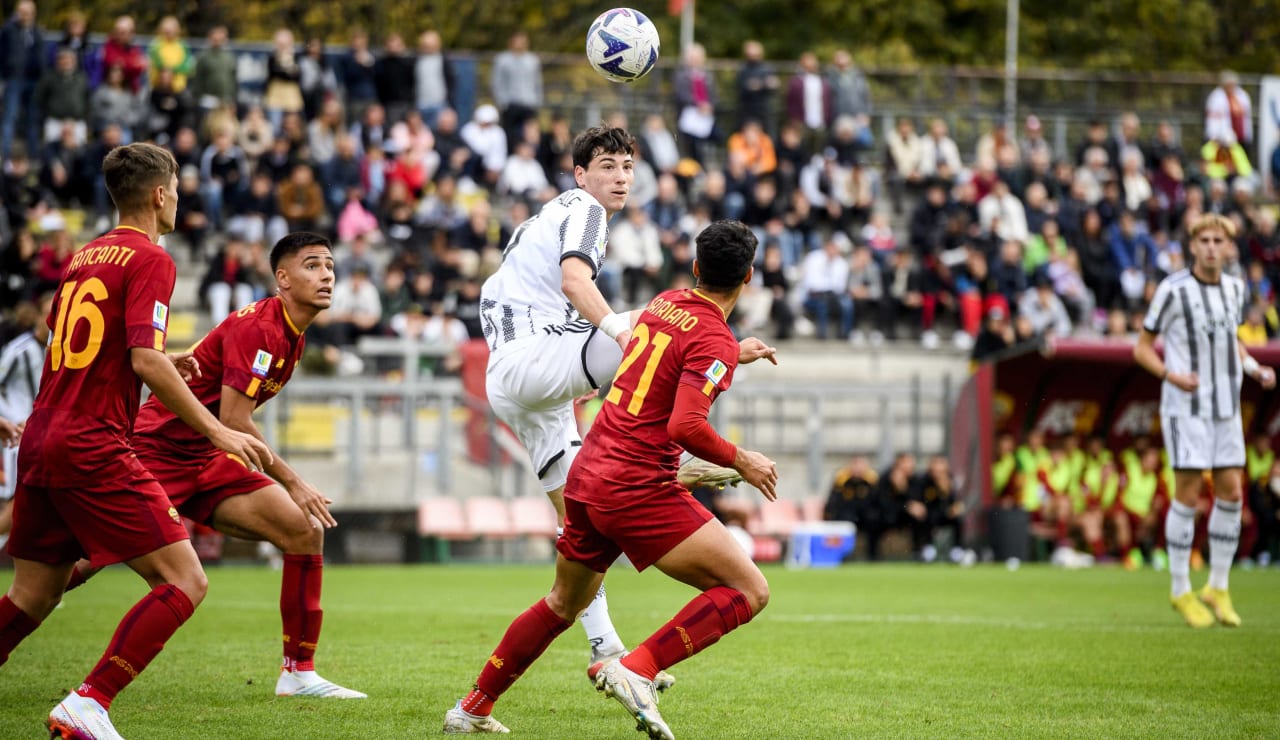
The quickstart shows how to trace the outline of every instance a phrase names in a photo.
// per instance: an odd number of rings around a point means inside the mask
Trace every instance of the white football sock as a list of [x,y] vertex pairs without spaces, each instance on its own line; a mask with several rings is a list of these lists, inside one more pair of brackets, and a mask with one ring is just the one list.
[[582,614],[580,619],[592,648],[594,657],[622,652],[625,648],[610,619],[604,586],[602,585],[588,608]]
[[1216,499],[1208,523],[1208,534],[1210,545],[1210,572],[1208,584],[1212,589],[1227,590],[1229,572],[1238,547],[1241,527],[1241,503]]
[[1176,598],[1191,590],[1189,574],[1190,568],[1190,558],[1194,537],[1194,524],[1195,510],[1175,500],[1171,504],[1166,516],[1165,525],[1165,535],[1169,559],[1169,570],[1172,577],[1171,596]]

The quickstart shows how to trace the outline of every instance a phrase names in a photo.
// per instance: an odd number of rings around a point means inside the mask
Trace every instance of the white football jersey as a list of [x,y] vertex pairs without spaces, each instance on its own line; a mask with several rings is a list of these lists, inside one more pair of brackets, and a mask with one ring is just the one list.
[[597,276],[605,256],[608,230],[605,208],[592,196],[580,188],[563,193],[545,205],[540,212],[517,227],[506,246],[500,268],[484,282],[481,292],[481,315],[485,337],[493,353],[515,340],[551,331],[551,327],[562,327],[579,318],[576,310],[562,292],[561,262],[566,259],[585,259],[592,267],[593,278]]
[[0,415],[15,423],[25,421],[32,412],[34,400],[40,385],[44,361],[44,349],[31,332],[26,332],[13,339],[0,350]]
[[1143,324],[1145,330],[1164,336],[1164,362],[1170,373],[1197,373],[1199,380],[1198,388],[1192,392],[1183,391],[1167,381],[1162,384],[1161,412],[1166,415],[1229,419],[1238,414],[1243,373],[1239,356],[1237,331],[1244,319],[1246,289],[1239,278],[1223,274],[1217,284],[1202,283],[1188,268],[1166,277],[1158,286]]

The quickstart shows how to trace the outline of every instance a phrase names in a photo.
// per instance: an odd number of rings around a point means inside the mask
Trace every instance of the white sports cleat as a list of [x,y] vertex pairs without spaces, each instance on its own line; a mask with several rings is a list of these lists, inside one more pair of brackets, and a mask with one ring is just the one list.
[[741,474],[730,468],[722,467],[690,455],[687,459],[683,459],[677,475],[677,481],[686,488],[707,487],[723,488],[729,485],[736,485],[743,480]]
[[105,709],[95,700],[72,692],[49,713],[47,724],[51,738],[61,738],[65,740],[124,740],[114,728]]
[[338,685],[321,677],[314,671],[296,671],[282,670],[277,682],[275,692],[277,696],[295,696],[340,699],[365,699],[368,695]]
[[443,728],[443,734],[509,734],[511,731],[491,716],[483,716],[471,715],[461,708],[460,699],[455,706],[446,712]]
[[675,740],[673,733],[662,718],[657,707],[658,699],[654,683],[626,668],[619,660],[615,659],[604,665],[594,675],[596,690],[614,698],[622,704],[637,722],[636,729],[647,733],[650,738],[656,740]]
[[[594,686],[597,674],[606,663],[615,660],[619,660],[627,655],[629,651],[625,650],[617,653],[603,654],[598,653],[593,649],[591,659],[587,671],[588,679]],[[674,676],[663,670],[659,670],[654,679],[655,688],[659,692],[664,692],[673,686],[676,680]]]

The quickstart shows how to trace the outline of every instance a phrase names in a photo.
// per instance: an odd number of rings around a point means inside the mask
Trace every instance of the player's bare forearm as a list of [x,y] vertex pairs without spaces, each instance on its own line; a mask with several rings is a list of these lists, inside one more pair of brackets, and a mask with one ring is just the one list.
[[1253,378],[1265,389],[1269,390],[1276,386],[1276,375],[1273,368],[1260,365],[1257,360],[1250,355],[1246,347],[1241,342],[1237,342],[1238,353],[1241,361],[1241,366],[1245,374]]
[[169,357],[160,351],[144,347],[133,347],[130,356],[132,368],[164,406],[172,411],[181,419],[199,433],[208,437],[220,427],[218,420],[199,401],[192,393]]
[[561,287],[565,296],[583,318],[598,326],[605,317],[612,313],[610,306],[601,293],[592,276],[592,268],[585,260],[573,257],[561,261],[562,277]]
[[1155,335],[1144,330],[1140,334],[1133,352],[1134,359],[1141,367],[1157,377],[1164,378],[1166,370],[1165,365],[1154,348]]
[[[256,406],[255,401],[231,386],[223,385],[219,405],[220,421],[229,428],[251,435],[267,446],[268,441],[252,417],[252,413]],[[296,472],[280,455],[274,454],[271,463],[262,471],[287,488],[300,483],[301,479]]]

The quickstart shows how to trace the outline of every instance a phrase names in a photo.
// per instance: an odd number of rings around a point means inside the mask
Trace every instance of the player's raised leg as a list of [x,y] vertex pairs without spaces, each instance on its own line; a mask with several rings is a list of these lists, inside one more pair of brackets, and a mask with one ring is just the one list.
[[323,618],[321,595],[323,567],[323,528],[298,507],[282,486],[273,484],[247,494],[229,497],[219,503],[214,511],[212,523],[215,529],[231,536],[270,542],[284,552],[280,600],[283,634],[283,665],[276,687],[276,695],[350,699],[367,699],[367,694],[342,687],[316,674],[314,664]]
[[1199,593],[1200,597],[1210,608],[1219,622],[1225,626],[1240,626],[1241,620],[1234,608],[1229,593],[1229,572],[1237,550],[1241,531],[1241,509],[1242,471],[1238,467],[1214,471],[1215,502],[1208,523],[1208,530],[1210,549],[1210,572],[1207,584]]
[[479,675],[471,692],[446,713],[443,730],[445,734],[508,733],[507,729],[491,717],[494,703],[541,655],[553,640],[569,628],[575,617],[595,599],[604,578],[603,574],[559,556],[557,560],[556,579],[550,594],[536,602],[511,624]]

